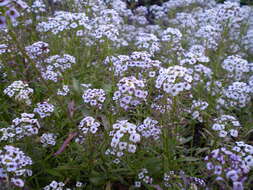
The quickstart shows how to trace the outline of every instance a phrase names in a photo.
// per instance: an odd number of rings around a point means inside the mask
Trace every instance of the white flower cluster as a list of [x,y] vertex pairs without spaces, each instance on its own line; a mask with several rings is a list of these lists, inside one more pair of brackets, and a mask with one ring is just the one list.
[[7,145],[1,150],[0,151],[0,172],[2,171],[3,176],[0,176],[6,180],[9,179],[12,184],[18,187],[23,187],[25,183],[21,177],[30,176],[32,175],[32,171],[29,169],[24,168],[31,165],[32,165],[32,161],[30,157],[26,156],[20,149],[9,145]]
[[[218,20],[219,24],[228,24],[229,27],[237,29],[239,28],[239,24],[245,22],[245,18],[247,21],[248,14],[249,16],[249,11],[247,7],[240,7],[239,3],[232,2],[226,1],[228,2],[224,2],[224,4],[220,4],[217,8],[216,11],[216,16]],[[229,20],[229,23],[225,23],[228,22]]]
[[203,118],[201,114],[201,112],[205,110],[208,106],[209,105],[208,102],[199,100],[193,100],[192,103],[191,109],[187,112],[191,113],[193,119],[197,119],[199,122],[203,122]]
[[245,143],[242,141],[238,141],[234,143],[236,143],[236,146],[235,146],[231,149],[236,152],[242,156],[242,157],[248,166],[248,167],[252,168],[253,166],[253,146]]
[[191,34],[192,34],[193,30],[196,29],[197,25],[197,21],[192,13],[180,12],[178,13],[176,13],[176,15],[175,19],[171,20],[173,23],[174,24],[178,25],[178,27],[181,31],[185,31],[188,35]]
[[58,89],[57,94],[57,95],[62,96],[67,96],[70,90],[68,86],[69,85],[63,85],[62,89]]
[[[128,9],[127,5],[127,1],[117,0],[112,0],[114,1],[110,1],[110,6],[115,10],[122,16],[127,17],[131,17],[132,15],[132,11],[129,9]],[[130,3],[131,1],[134,2],[138,3],[138,0],[128,0]]]
[[145,86],[145,84],[143,80],[139,80],[132,76],[128,77],[125,77],[120,80],[117,84],[118,88],[118,90],[114,92],[113,100],[116,100],[122,108],[126,110],[134,106],[141,104],[141,102],[146,100],[148,93],[148,92],[144,90]]
[[159,72],[159,74],[156,80],[156,83],[155,87],[159,89],[161,88],[167,93],[173,96],[175,96],[179,94],[181,92],[185,90],[190,90],[191,88],[191,83],[193,79],[191,75],[189,73],[188,69],[184,67],[176,65],[177,66],[172,66],[168,68],[161,68]]
[[[49,80],[56,82],[58,81],[59,75],[60,75],[62,74],[58,72],[58,73],[51,70],[46,70],[41,72],[41,76],[44,78],[42,79]],[[49,67],[50,69],[53,67]]]
[[0,131],[2,132],[2,136],[0,139],[0,141],[8,141],[12,142],[16,140],[19,140],[27,136],[30,136],[38,134],[38,130],[40,129],[40,125],[37,119],[34,119],[34,114],[22,113],[21,116],[21,118],[17,118],[12,121],[12,125],[9,127],[5,128],[1,128]]
[[75,137],[75,142],[79,144],[84,144],[87,136],[85,135],[91,134],[95,135],[98,130],[100,126],[100,123],[96,121],[93,117],[89,116],[86,116],[86,117],[82,119],[78,126],[78,128],[80,131],[80,132],[76,138]]
[[66,70],[71,68],[73,63],[74,65],[76,62],[75,57],[72,56],[67,54],[63,54],[65,55],[56,55],[52,56],[45,60],[45,64],[46,63],[49,65],[45,68],[47,69],[42,69],[41,73],[42,77],[46,80],[51,80],[55,82],[57,82],[58,81],[58,77],[62,76],[62,73]]
[[148,24],[148,21],[145,15],[147,15],[146,10],[147,12],[147,8],[143,6],[139,6],[141,7],[138,7],[134,10],[135,14],[136,15],[131,15],[130,19],[132,19],[130,20],[140,25],[143,25]]
[[76,61],[75,57],[72,56],[68,54],[65,54],[61,55],[56,55],[52,56],[45,60],[45,63],[49,64],[56,69],[58,69],[63,72],[64,71],[72,67],[73,66],[71,65],[76,63]]
[[84,183],[79,181],[76,182],[76,187],[79,188],[84,186]]
[[106,153],[104,154],[110,155],[114,155],[118,157],[118,158],[123,156],[124,154],[124,152],[135,153],[136,151],[137,146],[136,144],[140,142],[141,138],[141,136],[137,131],[137,126],[131,123],[126,120],[119,120],[112,126],[113,130],[111,131],[109,135],[112,137],[111,144],[111,149],[107,149]]
[[[175,171],[171,171],[164,173],[164,177],[163,178],[164,182],[164,186],[168,188],[177,188],[175,187],[181,188],[190,184],[190,186],[199,187],[201,188],[206,186],[206,184],[204,180],[199,178],[185,175],[185,172],[181,170],[182,171],[177,172]],[[184,187],[183,189],[185,189]]]
[[[50,183],[50,184],[44,187],[43,190],[63,190],[65,185],[63,182],[58,182],[54,180]],[[69,188],[65,188],[65,190],[72,190]]]
[[[60,182],[53,180],[50,184],[44,187],[43,190],[71,190],[71,188],[68,188],[64,185],[66,185],[65,183],[60,181]],[[79,181],[77,181],[76,184],[77,189],[79,189],[79,188],[84,186],[84,183],[83,183]],[[74,189],[76,189],[75,187]]]
[[136,40],[135,44],[139,49],[143,50],[143,49],[147,51],[151,54],[153,54],[158,51],[160,50],[160,45],[158,37],[153,34],[141,32],[142,33],[138,33],[137,37],[136,35]]
[[135,15],[142,16],[140,15],[144,16],[148,14],[148,8],[144,6],[140,6],[136,7],[136,9],[134,11]]
[[100,123],[95,121],[96,120],[92,117],[90,116],[86,116],[88,117],[83,118],[80,123],[78,127],[81,132],[85,135],[89,132],[93,134],[95,134],[97,132],[100,125]]
[[52,146],[54,146],[56,143],[56,135],[52,133],[44,133],[40,138],[40,142],[41,142],[43,147]]
[[216,50],[218,46],[218,44],[221,38],[221,32],[218,26],[212,25],[204,25],[197,31],[195,35],[198,39],[198,41],[202,44],[204,44],[205,48],[210,49]]
[[139,181],[135,181],[135,187],[137,188],[141,187],[141,185],[142,183],[147,184],[152,184],[153,182],[153,178],[148,175],[148,170],[145,168],[143,168],[138,174],[138,180],[141,180]]
[[100,109],[102,108],[103,102],[104,102],[106,98],[105,91],[102,89],[89,89],[85,90],[82,96],[84,103],[86,103],[93,107],[98,107]]
[[240,39],[240,30],[241,26],[247,22],[250,15],[250,11],[249,7],[245,6],[241,6],[239,5],[241,4],[227,1],[222,4],[216,4],[214,7],[206,9],[205,11],[199,11],[196,15],[200,25],[203,27],[204,26],[211,26],[216,28],[214,29],[209,28],[203,29],[207,31],[206,32],[210,31],[210,34],[204,33],[203,32],[203,36],[207,38],[204,39],[214,40],[213,41],[215,44],[218,40],[215,39],[216,34],[215,34],[217,30],[217,36],[219,32],[220,31],[224,31],[226,27],[230,29],[228,30],[229,36],[229,38],[234,39],[232,40],[239,39]]
[[[246,146],[246,147],[250,149],[244,149],[245,145],[245,143],[243,142],[236,142],[237,146],[234,147],[233,150],[229,150],[229,149],[224,147],[217,149],[213,150],[210,155],[206,156],[205,159],[206,163],[206,167],[210,176],[216,176],[215,180],[219,181],[223,181],[226,179],[230,181],[232,181],[233,186],[233,190],[243,189],[243,184],[247,178],[247,175],[250,171],[250,167],[252,167],[252,157],[247,157],[252,154],[253,148],[252,146]],[[243,149],[247,151],[248,156],[244,157]]]
[[91,21],[91,25],[92,29],[90,33],[90,36],[97,40],[101,41],[99,42],[104,42],[104,38],[108,39],[112,41],[119,42],[118,35],[119,37],[119,32],[121,25],[123,21],[122,17],[120,17],[117,11],[112,9],[105,9],[101,11],[98,16],[94,17],[95,18]]
[[54,17],[49,18],[48,21],[42,22],[37,25],[37,31],[42,32],[51,32],[54,34],[58,34],[64,31],[81,28],[84,30],[85,28],[85,30],[90,28],[89,24],[89,20],[85,13],[74,13],[61,11],[57,11],[54,16]]
[[201,64],[197,64],[192,67],[194,68],[189,68],[188,70],[190,74],[192,74],[194,82],[193,83],[195,84],[199,82],[204,82],[206,78],[209,82],[211,78],[212,79],[213,72],[210,68],[205,66]]
[[156,5],[151,5],[149,9],[149,10],[156,19],[159,19],[165,16],[167,14],[164,12],[164,8],[162,6]]
[[35,13],[46,12],[46,6],[44,2],[42,1],[44,0],[35,0],[32,5],[31,7],[31,11]]
[[226,107],[237,107],[241,108],[245,107],[250,100],[250,94],[251,90],[250,86],[243,82],[233,82],[233,83],[226,88],[227,89],[223,89],[222,94],[223,95],[219,100],[218,98],[218,103]]
[[155,75],[156,70],[160,67],[161,62],[160,61],[151,59],[152,55],[150,53],[146,52],[132,52],[129,56],[127,55],[122,55],[107,57],[105,61],[103,62],[107,65],[110,65],[111,62],[113,66],[109,69],[111,70],[116,74],[114,75],[119,75],[121,76],[128,71],[132,73],[135,72],[139,74],[149,73],[149,77],[154,77]]
[[26,104],[30,105],[31,103],[30,97],[33,93],[33,89],[31,88],[29,88],[28,84],[27,84],[22,81],[15,81],[5,89],[4,90],[3,92],[10,97],[13,97],[13,95],[15,99],[22,102],[23,100]]
[[160,40],[167,42],[173,43],[173,45],[180,44],[182,38],[182,34],[179,29],[175,28],[170,28],[170,27],[168,28],[162,32],[162,39]]
[[42,42],[43,41],[39,41],[37,42],[36,42],[29,46],[26,46],[25,49],[27,53],[31,59],[36,59],[43,58],[43,56],[48,54],[50,51],[48,43]]
[[[157,68],[160,68],[161,63],[160,61],[151,59],[152,55],[147,52],[132,52],[129,57],[130,59],[127,65],[128,67],[132,67],[141,68],[143,73],[144,71],[148,72],[147,71],[150,73],[153,72],[157,70]],[[148,75],[151,77],[152,74],[150,74]]]
[[162,32],[161,37],[161,41],[165,43],[165,48],[166,48],[170,47],[169,48],[170,53],[172,51],[181,51],[182,48],[181,43],[182,38],[182,34],[179,29],[175,28],[170,28],[170,27],[168,28]]
[[160,138],[161,132],[161,126],[158,125],[158,121],[154,120],[149,117],[147,117],[143,122],[143,124],[139,125],[137,128],[137,130],[141,135],[142,136],[146,138],[153,138],[154,140],[158,140]]
[[215,119],[214,120],[214,124],[212,125],[212,129],[218,132],[219,137],[225,138],[226,137],[229,135],[233,137],[238,137],[238,130],[240,127],[241,126],[239,122],[234,116],[228,115],[221,115],[219,118]]
[[221,65],[223,69],[224,69],[229,72],[228,77],[231,78],[232,78],[238,81],[241,80],[244,75],[244,73],[246,73],[250,71],[250,67],[248,61],[243,59],[242,58],[241,56],[237,55],[233,55],[226,58]]
[[209,62],[209,58],[205,55],[205,48],[201,45],[194,45],[190,48],[189,52],[185,53],[185,58],[180,61],[180,64],[183,65],[193,65],[197,63],[198,62],[204,63],[208,63]]
[[54,105],[50,104],[47,102],[43,102],[41,103],[37,103],[37,107],[35,108],[34,108],[33,112],[36,113],[38,113],[42,119],[43,118],[50,116],[54,111],[54,107],[55,109]]

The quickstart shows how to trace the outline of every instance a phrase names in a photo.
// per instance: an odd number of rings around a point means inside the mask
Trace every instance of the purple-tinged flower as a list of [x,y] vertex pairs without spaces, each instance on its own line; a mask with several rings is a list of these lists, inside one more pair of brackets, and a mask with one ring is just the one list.
[[234,182],[233,183],[233,190],[243,190],[244,189],[243,186],[242,182],[236,181]]
[[0,0],[0,7],[3,6],[5,6],[9,4],[10,2],[10,0]]
[[226,176],[227,178],[232,180],[233,181],[237,181],[239,177],[236,170],[231,170],[227,172]]
[[19,187],[23,187],[24,185],[24,181],[22,179],[18,178],[11,178],[11,182],[16,186]]
[[[22,0],[16,0],[16,4],[17,4],[23,9],[25,9],[29,7],[27,4],[28,3],[26,3]],[[1,1],[2,0],[0,0],[0,1]]]
[[20,16],[19,12],[14,8],[10,8],[10,9],[6,11],[6,15],[8,15],[10,17],[11,21],[15,21],[17,17],[18,18]]
[[210,162],[209,161],[206,165],[206,166],[208,170],[212,170],[214,167],[212,163]]
[[216,165],[215,168],[214,174],[219,175],[223,174],[222,173],[222,166],[220,165]]

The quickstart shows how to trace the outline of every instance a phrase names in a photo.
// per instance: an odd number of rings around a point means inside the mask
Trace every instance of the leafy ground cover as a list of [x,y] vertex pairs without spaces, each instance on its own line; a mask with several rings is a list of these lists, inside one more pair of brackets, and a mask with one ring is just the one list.
[[170,0],[144,6],[144,1],[103,0],[26,0],[0,0],[0,81],[0,189],[47,190],[99,190],[128,190],[134,189],[167,190],[235,190],[252,189],[253,146],[252,109],[253,79],[253,8],[244,2],[234,1],[217,2],[213,0]]

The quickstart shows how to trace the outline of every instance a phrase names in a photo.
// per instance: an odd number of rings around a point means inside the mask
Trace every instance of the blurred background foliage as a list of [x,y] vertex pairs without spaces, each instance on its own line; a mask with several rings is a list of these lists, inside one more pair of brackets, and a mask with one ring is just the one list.
[[[156,4],[160,5],[161,4],[164,2],[169,1],[167,0],[139,0],[137,4],[137,6],[147,6],[151,5]],[[241,5],[253,5],[253,0],[240,0]],[[224,3],[225,0],[217,0],[217,2],[222,3]],[[134,1],[135,0],[131,1],[134,2]]]
[[[243,5],[253,5],[253,0],[240,0],[240,4]],[[217,2],[222,3],[224,3],[225,0],[217,0]]]

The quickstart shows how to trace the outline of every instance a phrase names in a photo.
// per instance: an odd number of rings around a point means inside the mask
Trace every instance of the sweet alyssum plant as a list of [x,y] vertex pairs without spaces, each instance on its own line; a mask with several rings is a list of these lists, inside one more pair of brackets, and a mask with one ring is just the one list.
[[253,150],[252,141],[253,46],[253,7],[243,6],[232,0],[219,3],[213,0],[171,0],[155,5],[141,6],[139,1],[107,0],[67,0],[63,1],[27,0],[0,0],[0,107],[0,189],[55,190],[103,189],[107,190],[136,189],[160,190],[171,189],[208,189],[237,190],[250,189],[252,185]]

